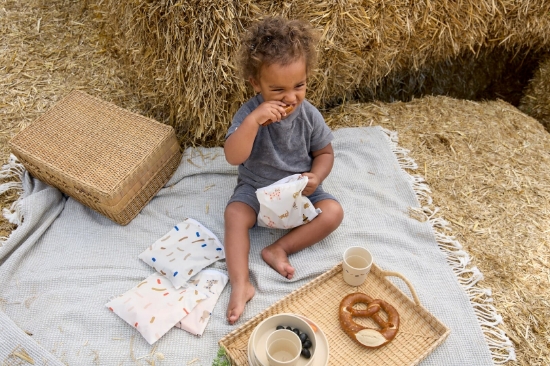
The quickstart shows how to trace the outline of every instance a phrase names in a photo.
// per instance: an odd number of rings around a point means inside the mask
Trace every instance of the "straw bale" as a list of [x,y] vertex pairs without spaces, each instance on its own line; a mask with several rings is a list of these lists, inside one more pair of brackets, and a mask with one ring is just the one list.
[[526,47],[532,50],[548,50],[548,45],[550,41],[550,2],[543,0],[527,1],[507,0],[496,2],[485,2],[482,6],[489,7],[490,11],[493,15],[488,27],[489,35],[488,42],[492,45],[502,45],[513,52],[517,52],[520,47]]
[[[269,14],[308,20],[321,33],[319,70],[310,81],[309,99],[318,107],[327,108],[359,96],[367,88],[374,90],[389,74],[396,78],[391,85],[398,85],[403,78],[420,85],[426,69],[431,70],[435,79],[449,74],[449,70],[479,66],[493,49],[500,46],[512,55],[549,48],[549,3],[544,0],[521,2],[516,0],[490,1],[471,0],[439,2],[394,0],[382,2],[374,1],[342,0],[337,2],[297,1],[282,2],[242,0],[222,4],[217,0],[178,1],[174,0],[151,1],[107,0],[103,5],[108,9],[104,33],[108,44],[124,57],[135,71],[142,107],[152,117],[175,126],[182,140],[198,143],[220,144],[232,116],[241,103],[251,95],[251,90],[238,78],[233,61],[240,34],[252,21]],[[464,84],[472,84],[472,89],[479,91],[478,80],[472,75]],[[480,52],[486,53],[476,62],[470,55],[478,56]],[[382,94],[391,94],[392,90],[381,90]],[[415,95],[408,94],[402,97],[408,99]],[[439,91],[446,95],[447,88]],[[399,94],[406,94],[405,88]]]
[[106,5],[114,31],[107,26],[104,33],[108,43],[118,52],[127,56],[127,60],[135,69],[140,98],[149,106],[148,113],[158,120],[168,122],[175,127],[179,137],[184,141],[214,136],[216,140],[221,139],[227,122],[222,116],[226,116],[228,110],[235,111],[246,93],[244,85],[236,76],[237,72],[227,56],[236,49],[237,35],[243,30],[242,20],[259,14],[256,6],[252,4],[238,8],[234,2],[225,3],[222,7],[218,2],[207,0],[178,2],[170,1],[137,2],[133,1],[107,1]]
[[519,105],[519,109],[538,120],[550,132],[550,53],[543,62],[541,62],[534,76],[527,87]]

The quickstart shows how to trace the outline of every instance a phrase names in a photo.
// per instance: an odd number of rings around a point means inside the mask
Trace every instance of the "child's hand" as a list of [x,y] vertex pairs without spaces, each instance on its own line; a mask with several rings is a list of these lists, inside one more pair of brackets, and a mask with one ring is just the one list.
[[267,121],[274,122],[279,122],[282,118],[286,116],[285,108],[286,106],[283,102],[277,101],[266,101],[261,104],[250,114],[259,125],[264,125]]
[[308,196],[312,194],[317,188],[321,182],[320,181],[319,177],[315,174],[310,172],[305,172],[307,173],[302,173],[302,176],[307,176],[308,178],[308,182],[302,193],[304,196]]

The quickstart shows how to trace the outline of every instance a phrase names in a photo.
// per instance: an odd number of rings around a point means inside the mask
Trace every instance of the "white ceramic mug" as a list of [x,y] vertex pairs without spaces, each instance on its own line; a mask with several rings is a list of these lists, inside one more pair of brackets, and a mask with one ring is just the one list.
[[279,329],[270,334],[266,342],[267,346],[266,352],[269,363],[270,366],[292,366],[296,365],[300,357],[302,345],[299,337],[292,331],[285,329]]
[[373,258],[370,252],[363,247],[356,246],[348,248],[344,253],[342,266],[344,281],[352,286],[360,286],[365,280],[369,272],[373,262]]

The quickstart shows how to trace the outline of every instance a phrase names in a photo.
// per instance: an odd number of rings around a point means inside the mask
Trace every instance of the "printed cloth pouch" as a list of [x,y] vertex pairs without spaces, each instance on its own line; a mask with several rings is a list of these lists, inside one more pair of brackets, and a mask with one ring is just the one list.
[[284,178],[266,187],[261,188],[256,191],[256,195],[260,205],[260,209],[258,215],[258,225],[264,227],[283,229],[288,229],[296,227],[306,223],[315,218],[322,210],[316,209],[307,197],[302,196],[302,191],[306,187],[308,180],[307,176],[303,176],[299,174],[295,174]]
[[228,281],[228,276],[220,271],[212,269],[204,269],[188,281],[190,288],[194,288],[210,296],[201,302],[186,316],[177,323],[176,327],[180,328],[187,331],[192,334],[199,336],[203,334],[213,310],[220,296]]
[[190,285],[177,289],[162,275],[154,273],[129,291],[110,300],[106,305],[113,312],[139,331],[149,344],[156,342],[177,323],[186,316],[202,301],[208,297],[205,293]]
[[204,268],[216,261],[225,258],[224,247],[215,235],[201,224],[195,220],[187,217],[184,221],[178,224],[164,236],[159,239],[143,252],[138,257],[157,271],[170,280],[175,288],[179,288],[184,285],[190,278]]

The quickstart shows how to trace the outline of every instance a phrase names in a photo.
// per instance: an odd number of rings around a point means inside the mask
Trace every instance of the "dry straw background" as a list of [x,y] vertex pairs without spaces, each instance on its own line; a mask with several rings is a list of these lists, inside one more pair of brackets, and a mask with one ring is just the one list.
[[177,129],[184,140],[192,140],[202,144],[221,141],[228,123],[238,108],[250,95],[231,62],[240,33],[252,20],[267,14],[279,14],[289,17],[300,17],[310,22],[321,32],[319,72],[309,81],[310,91],[308,98],[317,106],[326,107],[338,104],[344,100],[371,99],[388,100],[396,96],[398,100],[414,95],[433,92],[470,98],[479,97],[494,79],[513,73],[518,78],[517,69],[504,67],[506,63],[523,63],[528,53],[531,59],[550,48],[550,2],[543,0],[517,0],[483,1],[477,0],[443,1],[374,0],[304,1],[238,0],[220,6],[219,0],[155,1],[105,0],[101,7],[109,10],[104,36],[110,48],[119,53],[135,72],[136,90],[149,111],[158,119],[167,121]]
[[[250,93],[237,78],[230,62],[236,36],[253,17],[270,12],[290,16],[302,14],[323,31],[320,68],[310,86],[310,99],[322,108],[330,127],[376,125],[399,131],[400,145],[408,149],[431,188],[435,206],[440,207],[440,215],[450,221],[453,233],[485,276],[480,285],[493,290],[494,305],[505,321],[502,327],[515,345],[518,365],[550,365],[550,263],[550,136],[540,122],[522,112],[528,113],[548,125],[550,62],[546,55],[550,48],[550,3],[546,1],[398,1],[278,2],[256,1],[226,2],[222,8],[217,0],[190,1],[30,0],[26,2],[0,0],[0,161],[9,159],[8,139],[75,88],[175,126],[183,144],[219,145],[231,114]],[[7,236],[15,228],[3,219],[0,223],[0,236]],[[0,197],[4,209],[17,197],[11,190]],[[533,76],[524,95],[521,90]],[[447,94],[421,98],[425,94]]]

